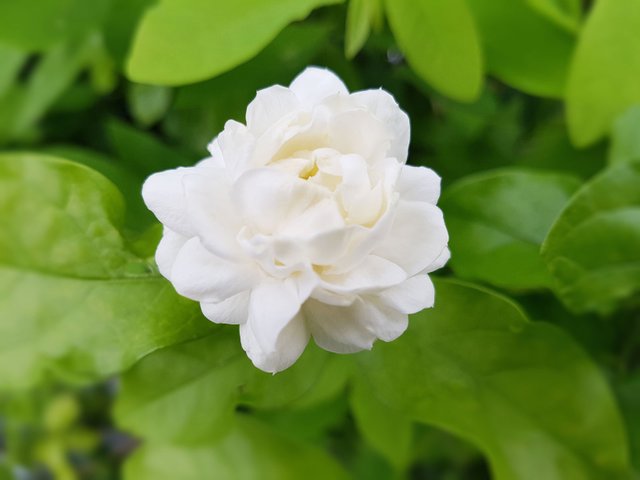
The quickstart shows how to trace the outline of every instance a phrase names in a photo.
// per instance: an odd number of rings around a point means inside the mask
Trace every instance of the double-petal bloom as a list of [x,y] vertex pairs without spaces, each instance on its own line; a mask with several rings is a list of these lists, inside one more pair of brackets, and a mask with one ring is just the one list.
[[330,71],[309,67],[289,87],[273,86],[260,91],[247,109],[246,125],[232,120],[209,146],[210,157],[193,166],[153,174],[143,186],[143,198],[165,229],[156,254],[157,267],[181,295],[200,302],[204,316],[216,323],[239,324],[241,345],[257,367],[268,372],[283,371],[299,358],[311,336],[320,347],[333,352],[349,353],[371,348],[376,338],[391,342],[407,329],[408,315],[434,305],[434,288],[427,274],[445,264],[449,257],[447,231],[437,201],[440,191],[440,179],[431,169],[406,165],[410,130],[409,119],[387,92],[373,89],[350,94],[342,82]]

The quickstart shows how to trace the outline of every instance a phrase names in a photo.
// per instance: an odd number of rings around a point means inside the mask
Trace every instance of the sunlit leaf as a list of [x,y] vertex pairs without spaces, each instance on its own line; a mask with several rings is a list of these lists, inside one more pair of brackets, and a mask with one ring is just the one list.
[[148,261],[137,256],[130,250],[120,230],[123,218],[123,200],[116,188],[102,176],[83,166],[51,157],[23,154],[2,154],[0,158],[0,289],[4,292],[0,299],[0,367],[1,389],[25,388],[50,375],[78,381],[95,380],[127,367],[144,355],[160,347],[204,334],[211,326],[200,314],[197,304],[178,297],[169,283],[154,273]]
[[513,87],[535,95],[554,97],[561,97],[564,93],[569,63],[575,44],[575,39],[573,35],[550,21],[529,6],[525,0],[467,0],[479,29],[486,58],[487,71]]
[[615,118],[632,105],[640,102],[640,15],[640,0],[599,0],[594,6],[581,33],[579,42],[571,68],[566,97],[569,128],[573,141],[580,146],[588,145],[608,134]]
[[399,45],[413,69],[426,81],[443,94],[462,101],[473,101],[480,93],[483,81],[483,70],[480,40],[473,20],[464,0],[386,0],[385,5],[390,26]]
[[240,0],[225,2],[212,2],[208,0],[160,0],[157,4],[147,10],[135,35],[132,48],[127,63],[127,73],[131,80],[141,83],[171,85],[191,83],[213,77],[236,66],[252,57],[268,44],[290,22],[303,19],[316,7],[339,2],[342,0]]

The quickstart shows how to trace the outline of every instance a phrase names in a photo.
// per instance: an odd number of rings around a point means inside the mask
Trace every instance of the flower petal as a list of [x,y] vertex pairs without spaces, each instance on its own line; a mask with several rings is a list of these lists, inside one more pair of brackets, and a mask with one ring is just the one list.
[[410,126],[409,119],[406,113],[400,109],[398,105],[392,96],[384,90],[379,89],[356,92],[351,95],[351,99],[357,104],[365,108],[372,113],[384,124],[387,130],[393,133],[390,146],[387,155],[395,158],[402,163],[406,162],[410,137]]
[[377,336],[367,328],[367,317],[369,313],[364,302],[359,298],[351,305],[346,307],[327,305],[310,298],[303,306],[303,312],[314,340],[323,349],[337,353],[351,353],[370,349]]
[[194,230],[187,214],[187,209],[184,189],[182,181],[184,176],[194,172],[196,167],[182,167],[165,171],[153,174],[144,182],[142,189],[142,196],[147,206],[154,214],[163,225],[180,234],[189,237],[194,235]]
[[247,290],[230,297],[225,300],[216,303],[206,302],[201,302],[201,309],[205,317],[214,323],[229,324],[242,324],[247,321],[248,313],[248,306],[251,292]]
[[403,200],[410,201],[426,202],[435,205],[440,195],[440,177],[432,170],[425,167],[417,167],[406,165],[402,169],[396,187]]
[[255,137],[260,136],[286,115],[300,108],[300,103],[295,93],[289,89],[280,85],[277,85],[258,91],[254,100],[248,105],[246,115],[247,127]]
[[378,256],[372,255],[368,255],[359,265],[344,274],[338,275],[320,275],[322,280],[321,287],[332,292],[339,293],[358,293],[366,291],[377,291],[397,285],[405,281],[407,277],[406,272],[396,264],[388,260]]
[[275,374],[289,367],[300,357],[309,341],[310,334],[305,321],[302,315],[298,315],[289,321],[287,325],[280,333],[275,350],[265,352],[253,331],[252,326],[248,323],[241,324],[239,329],[240,333],[241,345],[255,366],[263,371]]
[[271,234],[277,232],[280,227],[301,214],[312,205],[324,197],[324,192],[318,187],[308,182],[292,176],[281,170],[266,168],[261,168],[248,171],[242,175],[234,185],[232,192],[233,202],[237,207],[243,220],[262,233]]
[[155,256],[156,263],[161,274],[166,278],[171,281],[171,272],[178,254],[180,250],[188,240],[187,238],[173,231],[167,227],[164,227],[163,234],[156,251]]
[[241,292],[251,288],[259,279],[257,270],[249,264],[227,261],[213,254],[204,247],[198,238],[194,237],[187,241],[180,251],[175,261],[171,274],[171,280],[177,292],[188,298],[199,301],[217,303],[225,300]]
[[383,243],[375,248],[372,253],[385,258],[401,266],[411,276],[421,272],[435,261],[440,256],[448,241],[448,234],[444,222],[441,210],[435,206],[428,203],[418,202],[410,202],[399,200],[391,229]]
[[365,317],[365,321],[369,330],[374,333],[376,337],[386,342],[393,341],[404,333],[408,326],[408,315],[385,305],[374,301],[367,302],[367,314]]
[[301,305],[307,298],[314,286],[307,284],[302,284],[293,277],[289,277],[283,280],[271,278],[266,278],[252,290],[249,308],[248,322],[263,352],[272,353],[276,351],[278,339],[281,333],[300,310]]
[[326,69],[315,67],[309,67],[296,77],[291,84],[290,88],[297,96],[302,101],[308,105],[315,105],[319,103],[324,99],[330,96],[338,94],[348,95],[348,90],[342,81],[332,72]]
[[420,274],[406,280],[402,283],[384,290],[377,295],[379,302],[386,306],[404,314],[414,314],[426,308],[433,307],[434,303],[435,292],[433,284],[430,279],[426,274]]
[[237,233],[241,227],[240,221],[230,197],[228,182],[223,170],[218,170],[207,174],[197,173],[183,176],[183,181],[186,199],[187,213],[196,236],[197,234],[208,250],[223,258],[237,258],[241,253],[236,238]]

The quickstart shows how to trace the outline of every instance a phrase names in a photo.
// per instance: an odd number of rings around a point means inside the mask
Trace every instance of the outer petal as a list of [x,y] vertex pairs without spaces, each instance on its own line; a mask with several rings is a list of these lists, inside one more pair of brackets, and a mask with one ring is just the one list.
[[194,172],[198,167],[181,167],[176,169],[156,173],[147,178],[142,188],[142,195],[146,205],[154,214],[162,224],[174,231],[185,236],[189,237],[194,235],[194,230],[187,214],[186,200],[182,180],[184,176]]
[[445,226],[441,210],[433,205],[421,202],[408,202],[400,200],[398,204],[393,224],[383,243],[377,246],[372,253],[385,258],[401,266],[411,276],[423,271],[437,259],[446,247],[448,240],[448,233]]
[[382,304],[389,308],[393,309],[404,314],[412,314],[433,306],[434,302],[435,293],[433,284],[430,279],[426,274],[420,274],[408,279],[399,285],[386,289],[377,295],[377,300]]
[[236,241],[236,235],[240,228],[239,218],[235,212],[235,208],[231,201],[228,180],[225,176],[223,169],[202,174],[185,175],[183,179],[188,217],[195,234],[199,236],[202,242],[210,251],[223,258],[237,258],[240,254],[240,248]]
[[254,100],[247,107],[246,119],[248,128],[255,137],[260,136],[286,115],[300,108],[300,103],[295,93],[289,89],[280,85],[277,85],[258,91]]
[[204,316],[214,323],[233,324],[241,324],[247,322],[248,312],[248,306],[251,292],[247,290],[226,299],[221,302],[215,303],[201,303],[201,308]]
[[440,177],[432,170],[425,167],[417,167],[406,165],[402,169],[396,187],[403,200],[410,201],[426,202],[435,205],[440,195]]
[[167,227],[164,227],[162,239],[161,239],[156,251],[155,256],[156,263],[161,274],[166,278],[171,281],[171,272],[178,254],[180,250],[188,240],[187,238],[173,231]]
[[248,322],[262,351],[270,354],[277,351],[280,336],[295,316],[299,313],[301,305],[306,300],[314,286],[309,283],[310,277],[303,275],[301,280],[297,280],[291,277],[281,280],[269,278],[265,279],[252,290],[249,308]]
[[249,323],[240,324],[240,334],[241,344],[248,356],[256,367],[266,372],[275,373],[284,370],[293,364],[300,356],[304,350],[308,342],[310,334],[303,316],[299,314],[289,321],[285,328],[280,332],[274,349],[270,351],[263,350],[262,346]]
[[366,317],[367,327],[371,331],[380,339],[387,342],[394,340],[404,333],[408,326],[408,315],[378,302],[372,301],[366,303],[368,307],[368,313]]
[[348,95],[348,91],[344,84],[335,74],[328,70],[316,67],[309,67],[294,79],[290,86],[290,88],[302,102],[309,106],[318,104],[324,99],[330,96],[338,94]]
[[303,311],[315,342],[323,349],[337,353],[351,353],[370,349],[377,336],[367,327],[369,311],[364,302],[359,299],[349,306],[344,307],[328,305],[311,299],[303,305]]
[[210,145],[210,151],[215,158],[218,153],[222,155],[226,169],[232,178],[236,178],[251,167],[251,161],[256,139],[250,132],[245,125],[233,120],[229,120],[225,124],[224,130],[219,134],[214,143]]
[[385,91],[381,90],[367,90],[354,93],[350,96],[357,104],[364,107],[375,115],[385,126],[388,131],[392,133],[392,138],[389,150],[387,155],[395,158],[402,163],[406,162],[410,136],[410,125],[408,116],[400,108],[391,95]]
[[185,297],[204,302],[217,303],[248,289],[252,288],[255,283],[259,280],[258,273],[251,265],[227,261],[216,256],[203,247],[198,238],[194,237],[185,243],[175,261],[171,274],[171,279],[176,291]]
[[450,258],[451,254],[448,247],[444,247],[442,251],[438,257],[430,264],[425,268],[424,273],[429,273],[439,269],[443,267],[447,263]]

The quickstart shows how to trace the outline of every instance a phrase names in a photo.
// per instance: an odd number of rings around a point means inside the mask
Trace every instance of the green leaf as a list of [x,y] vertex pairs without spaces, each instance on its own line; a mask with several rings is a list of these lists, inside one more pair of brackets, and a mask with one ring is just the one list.
[[245,353],[240,348],[236,328],[224,327],[218,329],[211,335],[202,339],[163,349],[144,358],[122,376],[122,392],[117,401],[114,414],[119,426],[142,437],[148,436],[155,442],[192,444],[213,439],[225,433],[230,429],[241,386],[246,380],[248,369]]
[[616,120],[611,135],[611,140],[608,158],[609,163],[614,164],[618,164],[636,161],[640,161],[640,105],[635,105],[629,109]]
[[[310,480],[325,480],[329,479],[344,480],[349,478],[342,468],[328,455],[321,450],[285,437],[264,425],[249,417],[239,415],[234,429],[226,436],[217,442],[203,443],[197,445],[185,446],[177,444],[160,444],[149,442],[138,449],[125,465],[124,472],[124,480],[182,480],[223,479],[254,480],[298,480],[302,478]],[[206,410],[191,413],[198,417],[209,415],[210,411]]]
[[578,192],[564,210],[553,226],[543,245],[542,254],[555,280],[555,291],[567,306],[575,312],[588,312],[609,313],[619,306],[621,302],[640,290],[640,190],[640,163],[631,163],[612,167],[595,178]]
[[386,10],[391,29],[401,49],[405,54],[410,65],[426,82],[445,95],[460,101],[472,101],[480,95],[483,79],[483,66],[480,42],[471,14],[464,0],[385,0]]
[[523,0],[467,0],[479,29],[486,58],[486,67],[487,71],[506,83],[527,93],[547,97],[561,97],[564,93],[569,63],[575,44],[574,36],[535,11]]
[[7,43],[26,50],[43,50],[60,41],[71,38],[77,38],[95,28],[103,21],[109,6],[109,0],[97,0],[89,2],[85,0],[27,0],[13,1],[9,0],[0,2],[0,41]]
[[126,204],[125,225],[129,230],[139,231],[152,225],[159,225],[156,219],[143,202],[141,192],[142,184],[145,179],[144,175],[136,175],[121,162],[95,151],[71,145],[57,145],[44,148],[41,152],[80,163],[100,173],[116,185],[124,197]]
[[351,59],[359,52],[364,45],[369,35],[372,24],[380,14],[382,7],[381,0],[349,0],[346,22],[345,41],[345,54],[347,58]]
[[376,398],[375,394],[365,380],[361,380],[356,377],[351,389],[349,398],[354,419],[359,430],[364,439],[396,468],[401,471],[407,467],[410,459],[412,438],[412,423],[408,417],[401,412],[391,409]]
[[133,82],[167,85],[178,85],[204,80],[229,70],[251,58],[275,38],[278,33],[292,21],[304,19],[315,7],[337,3],[342,0],[238,0],[231,2],[212,2],[208,0],[161,0],[146,12],[136,33],[127,64],[127,74]]
[[548,323],[529,323],[519,308],[508,300],[485,290],[451,281],[437,281],[436,286],[436,307],[413,316],[406,333],[394,342],[376,345],[372,351],[359,355],[363,369],[380,400],[420,421],[440,427],[475,443],[487,455],[495,480],[570,480],[627,478],[629,463],[625,434],[617,407],[606,382],[596,367],[570,337]]
[[576,145],[583,146],[593,143],[608,134],[615,119],[633,104],[640,103],[640,54],[640,0],[598,0],[593,8],[582,31],[572,64],[568,84],[566,98],[569,129],[572,139]]
[[131,114],[138,124],[144,127],[148,127],[160,121],[165,115],[170,106],[172,99],[172,90],[166,87],[140,84],[133,83],[128,85],[127,96],[129,109]]
[[555,23],[571,32],[576,32],[579,28],[582,10],[581,0],[526,0],[530,6]]
[[[115,415],[120,427],[155,442],[190,444],[209,442],[226,433],[231,425],[235,408],[239,404],[247,405],[253,409],[277,409],[294,405],[299,408],[312,406],[335,395],[346,382],[346,378],[333,368],[340,362],[332,362],[328,353],[311,344],[294,366],[274,376],[256,369],[250,362],[240,346],[237,327],[217,327],[208,337],[161,349],[145,357],[122,376],[122,393],[116,405]],[[208,411],[206,419],[193,412]],[[350,369],[341,362],[342,371],[350,374]],[[176,405],[181,405],[177,412]],[[160,376],[164,381],[158,382]]]
[[196,304],[178,296],[169,283],[153,272],[150,264],[130,251],[120,230],[123,217],[123,200],[116,188],[101,175],[83,166],[51,157],[28,154],[1,154],[0,160],[0,289],[4,293],[0,298],[0,376],[3,389],[25,388],[50,375],[61,376],[71,381],[85,381],[98,379],[128,367],[141,357],[160,347],[200,336],[211,330],[210,323],[203,319]]
[[446,189],[440,202],[450,234],[450,246],[452,253],[450,265],[459,277],[488,282],[498,286],[514,289],[529,289],[550,286],[551,278],[539,253],[540,246],[555,219],[580,184],[579,180],[572,176],[554,173],[511,168],[482,173],[466,177]]

